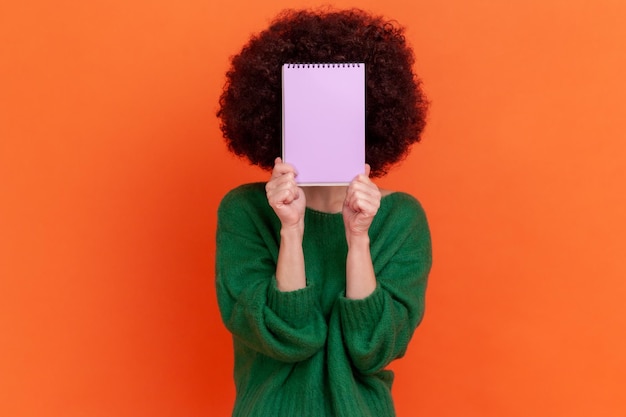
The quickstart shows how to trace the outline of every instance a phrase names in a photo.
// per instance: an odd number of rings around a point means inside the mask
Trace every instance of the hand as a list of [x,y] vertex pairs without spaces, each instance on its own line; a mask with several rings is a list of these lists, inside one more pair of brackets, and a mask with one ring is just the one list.
[[269,203],[280,220],[283,228],[297,228],[302,231],[304,227],[304,216],[306,205],[306,199],[303,190],[297,186],[295,179],[297,174],[293,166],[282,162],[282,159],[279,157],[275,159],[275,163],[270,180],[266,185],[266,194]]
[[365,174],[358,175],[350,184],[347,190],[346,197],[342,211],[347,239],[349,245],[353,237],[368,237],[368,230],[380,206],[381,194],[377,186],[370,180],[369,176],[371,168],[367,163],[365,166]]

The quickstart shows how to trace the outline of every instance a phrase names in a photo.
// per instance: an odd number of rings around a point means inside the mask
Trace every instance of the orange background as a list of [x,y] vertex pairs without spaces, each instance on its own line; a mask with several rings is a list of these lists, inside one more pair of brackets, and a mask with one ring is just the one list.
[[[214,115],[230,56],[283,7],[316,5],[307,1],[54,1],[4,1],[0,7],[0,416],[229,416],[234,396],[230,337],[220,322],[213,286],[215,211],[222,194],[239,183],[266,179],[266,174],[227,154]],[[432,226],[435,261],[428,292],[426,317],[411,344],[407,357],[392,365],[398,376],[394,389],[399,416],[626,416],[626,264],[624,260],[626,157],[626,28],[626,3],[620,0],[421,1],[359,1],[361,7],[400,19],[417,54],[417,67],[433,105],[424,141],[381,185],[415,194],[425,206]],[[336,1],[338,7],[355,3]]]

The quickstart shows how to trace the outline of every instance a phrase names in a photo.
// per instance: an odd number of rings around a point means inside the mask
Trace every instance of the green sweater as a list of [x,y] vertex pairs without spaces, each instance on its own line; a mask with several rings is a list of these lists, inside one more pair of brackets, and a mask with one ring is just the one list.
[[395,415],[391,392],[393,373],[385,368],[392,360],[403,356],[413,333],[423,316],[426,283],[431,264],[431,242],[426,217],[419,203],[412,197],[403,193],[392,193],[382,198],[381,205],[369,231],[373,264],[378,284],[376,290],[365,299],[355,300],[344,298],[347,248],[342,215],[306,209],[303,244],[307,287],[291,292],[281,292],[276,288],[275,273],[280,241],[280,222],[267,201],[263,183],[242,185],[228,193],[221,202],[218,213],[216,271],[217,297],[223,321],[233,336],[235,361],[234,376],[237,392],[233,417],[349,417],[383,417]]

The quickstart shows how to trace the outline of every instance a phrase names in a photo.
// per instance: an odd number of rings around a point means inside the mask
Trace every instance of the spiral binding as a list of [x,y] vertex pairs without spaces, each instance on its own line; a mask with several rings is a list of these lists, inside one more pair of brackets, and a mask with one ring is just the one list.
[[361,63],[289,63],[284,65],[288,68],[328,68],[349,67],[360,67]]

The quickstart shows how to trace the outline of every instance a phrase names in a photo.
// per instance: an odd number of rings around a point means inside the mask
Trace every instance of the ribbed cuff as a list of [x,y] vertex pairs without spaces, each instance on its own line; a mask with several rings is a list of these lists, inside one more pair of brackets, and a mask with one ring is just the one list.
[[308,286],[304,288],[292,291],[280,291],[277,287],[275,278],[272,282],[268,289],[268,307],[275,312],[278,317],[297,328],[302,323],[306,324],[313,313],[315,306],[315,291],[313,286]]
[[376,323],[380,320],[383,312],[385,300],[384,296],[384,292],[378,285],[372,294],[362,299],[349,299],[345,297],[341,297],[339,301],[339,305],[343,324],[351,329],[357,329],[370,328],[373,322]]

